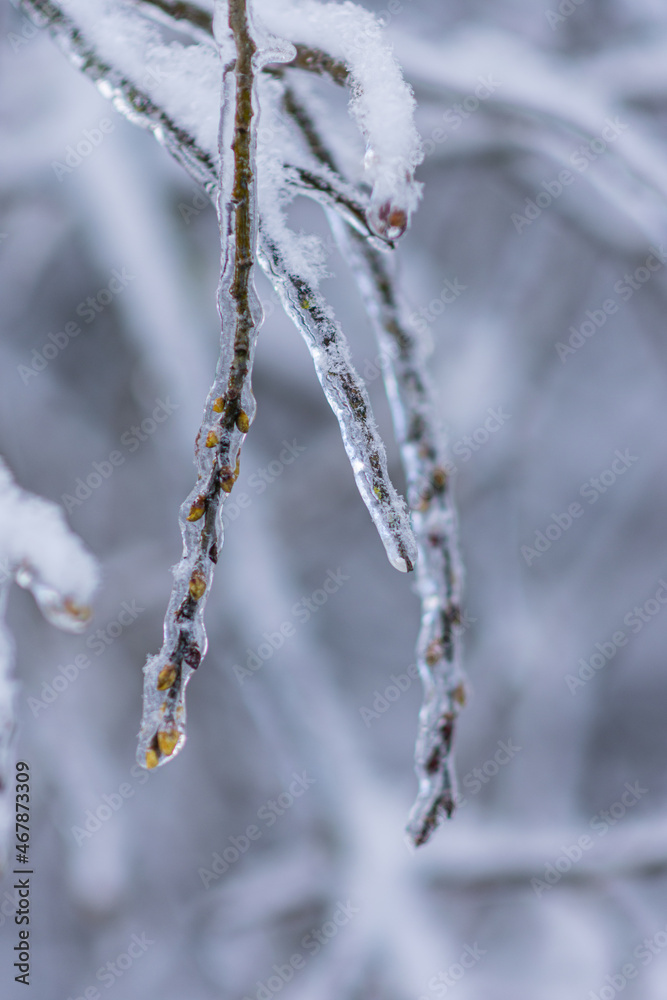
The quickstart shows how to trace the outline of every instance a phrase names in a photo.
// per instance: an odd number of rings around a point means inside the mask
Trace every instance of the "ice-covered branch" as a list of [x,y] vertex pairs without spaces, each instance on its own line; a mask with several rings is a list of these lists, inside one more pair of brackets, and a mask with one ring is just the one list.
[[416,653],[424,691],[415,756],[420,791],[407,828],[416,845],[426,842],[444,814],[451,815],[455,806],[456,790],[452,753],[455,720],[465,700],[465,684],[460,662],[460,636],[462,571],[458,551],[456,516],[442,447],[435,430],[433,408],[421,346],[403,318],[385,258],[348,227],[342,226],[335,215],[330,220],[366,300],[385,363],[383,374],[408,485],[408,498],[418,550],[415,588],[421,603],[421,626]]
[[413,570],[416,558],[416,547],[405,505],[390,482],[387,470],[385,449],[377,432],[366,388],[351,365],[348,346],[342,331],[320,293],[302,277],[288,268],[275,240],[264,231],[261,248],[262,264],[274,282],[287,312],[300,330],[311,354],[318,378],[329,403],[338,419],[345,447],[352,466],[358,489],[375,523],[392,565],[403,572]]
[[[245,0],[229,0],[226,13],[233,42],[233,56],[224,64],[219,139],[220,171],[217,206],[221,238],[221,276],[218,291],[218,308],[222,325],[221,344],[215,379],[210,390],[196,444],[197,483],[182,506],[180,518],[184,549],[181,561],[174,571],[175,582],[165,622],[162,652],[148,660],[144,673],[144,708],[137,759],[150,768],[158,765],[177,752],[185,738],[185,688],[206,650],[204,611],[223,537],[222,504],[238,477],[241,445],[257,409],[251,387],[252,367],[261,312],[253,278],[257,249],[255,145],[256,141],[256,109],[253,94],[259,48]],[[222,48],[226,40],[222,25],[223,4],[216,9],[215,31]]]
[[[434,423],[434,413],[421,344],[403,317],[386,257],[359,234],[359,228],[330,209],[329,216],[331,227],[364,297],[384,362],[383,372],[395,430],[408,485],[408,498],[418,551],[415,587],[421,602],[421,628],[417,646],[417,662],[425,690],[416,750],[416,768],[419,780],[419,794],[409,822],[409,833],[416,844],[424,844],[444,814],[451,815],[455,805],[455,777],[452,760],[453,725],[465,698],[465,685],[460,663],[460,608],[462,573],[458,551],[456,517],[442,449]],[[287,88],[284,104],[301,131],[312,155],[332,172],[336,170],[334,160],[305,105]]]

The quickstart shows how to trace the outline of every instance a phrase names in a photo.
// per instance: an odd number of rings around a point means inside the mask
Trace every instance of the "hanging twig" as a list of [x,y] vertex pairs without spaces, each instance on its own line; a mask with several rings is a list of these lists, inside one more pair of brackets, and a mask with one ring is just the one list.
[[[465,699],[464,679],[460,664],[460,606],[462,573],[458,551],[456,517],[442,449],[434,425],[434,410],[420,344],[412,330],[403,320],[385,255],[369,243],[350,222],[330,209],[328,213],[332,230],[363,294],[383,359],[383,374],[408,486],[408,498],[418,551],[415,587],[421,602],[421,627],[417,645],[417,662],[425,692],[415,753],[419,792],[407,829],[415,844],[424,844],[444,814],[450,816],[455,806],[456,788],[452,757],[454,722]],[[283,105],[298,126],[312,154],[333,172],[337,168],[305,106],[288,86]]]

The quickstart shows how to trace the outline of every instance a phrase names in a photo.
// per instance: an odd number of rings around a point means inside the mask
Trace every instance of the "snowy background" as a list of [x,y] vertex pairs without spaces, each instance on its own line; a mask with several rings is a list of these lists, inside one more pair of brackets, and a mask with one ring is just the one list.
[[[218,234],[214,211],[154,139],[125,122],[40,32],[4,0],[0,8],[0,278],[2,374],[0,448],[20,485],[58,503],[101,465],[114,470],[70,510],[69,521],[101,563],[103,578],[89,632],[70,637],[48,626],[25,591],[12,590],[7,616],[16,646],[18,752],[33,774],[33,1000],[104,996],[158,1000],[269,999],[413,1000],[451,995],[464,1000],[664,999],[667,988],[667,754],[665,648],[667,637],[667,508],[664,314],[667,303],[667,9],[657,0],[562,3],[519,0],[406,0],[386,18],[391,39],[419,102],[418,125],[426,143],[423,202],[400,249],[403,288],[430,339],[440,418],[450,437],[466,572],[465,653],[472,695],[459,723],[458,768],[465,805],[416,855],[402,837],[416,785],[411,760],[421,693],[410,672],[419,611],[407,578],[392,570],[357,493],[336,426],[302,344],[265,281],[260,286],[266,313],[253,377],[258,408],[233,496],[249,497],[244,509],[229,506],[229,528],[207,612],[210,652],[189,687],[188,744],[175,762],[150,775],[134,766],[144,657],[159,648],[173,565],[181,553],[176,511],[193,484],[192,447],[217,354]],[[393,479],[403,488],[371,332],[345,262],[332,249],[324,289],[348,333],[388,445]],[[1,887],[0,968],[3,997],[25,995],[13,981],[13,899],[9,874]],[[288,622],[295,630],[250,679],[234,670]],[[327,236],[321,211],[300,200],[290,212],[294,228]],[[71,171],[55,167],[90,131],[99,129],[100,144]],[[82,329],[37,372],[35,356],[73,321]],[[328,577],[339,584],[322,606],[315,595]],[[331,122],[344,115],[343,97],[331,95]],[[86,323],[88,297],[103,307]],[[305,622],[304,598],[318,607]]]

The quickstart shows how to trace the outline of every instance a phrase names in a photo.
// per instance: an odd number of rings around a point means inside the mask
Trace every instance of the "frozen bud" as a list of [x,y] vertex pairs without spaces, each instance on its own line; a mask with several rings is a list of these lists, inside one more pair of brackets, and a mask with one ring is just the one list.
[[207,448],[211,448],[216,446],[219,442],[220,438],[218,433],[215,429],[208,432],[205,443]]
[[177,729],[173,729],[168,731],[160,731],[157,735],[157,740],[159,749],[164,756],[168,757],[172,755],[178,744],[181,737]]
[[236,425],[239,431],[244,434],[247,434],[250,424],[249,418],[246,412],[241,410],[236,419]]
[[189,592],[191,597],[197,602],[203,595],[206,589],[206,581],[204,575],[199,571],[195,571],[192,576],[189,583]]
[[159,762],[159,756],[156,750],[151,747],[146,752],[145,760],[147,769],[152,769],[156,767]]
[[466,692],[464,684],[460,683],[454,690],[452,693],[452,700],[461,706],[464,706],[466,702]]
[[225,405],[225,400],[223,396],[221,396],[216,398],[212,405],[213,411],[217,413],[222,413],[224,409]]
[[442,657],[444,652],[441,642],[438,640],[433,640],[426,649],[425,656],[425,661],[427,665],[432,666],[436,665]]
[[192,505],[186,519],[191,522],[197,521],[202,517],[205,511],[205,499],[203,496],[199,496]]
[[170,689],[176,679],[177,674],[177,670],[174,664],[169,663],[159,673],[157,681],[157,689],[161,691]]
[[388,200],[376,207],[372,206],[368,214],[369,225],[376,234],[387,241],[393,241],[401,237],[407,229],[408,223],[408,213],[401,207]]

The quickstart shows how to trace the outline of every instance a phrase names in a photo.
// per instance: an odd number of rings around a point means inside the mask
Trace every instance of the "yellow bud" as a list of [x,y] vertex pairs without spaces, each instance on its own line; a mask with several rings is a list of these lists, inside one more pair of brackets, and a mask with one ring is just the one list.
[[205,443],[206,447],[209,448],[215,447],[219,442],[219,437],[217,431],[213,430],[208,432]]
[[466,693],[465,688],[463,684],[459,684],[452,693],[453,700],[461,706],[464,706],[466,702]]
[[177,669],[173,664],[169,663],[159,673],[157,681],[157,690],[168,690],[173,684],[177,675]]
[[199,600],[203,595],[206,589],[206,581],[203,575],[200,571],[195,571],[192,576],[189,583],[189,593],[194,600]]
[[146,752],[146,767],[149,769],[153,769],[158,765],[159,759],[158,753],[152,748],[149,748]]
[[177,744],[180,737],[178,730],[174,729],[167,732],[158,732],[157,737],[158,745],[161,752],[164,756],[171,756]]
[[212,405],[213,411],[217,413],[222,413],[224,409],[225,405],[225,401],[224,397],[220,396],[221,397],[216,398]]
[[194,502],[186,519],[191,522],[197,521],[204,515],[205,509],[205,503],[204,498],[200,496]]
[[236,425],[238,429],[241,433],[245,434],[249,431],[250,422],[248,416],[244,411],[240,411],[236,419]]

